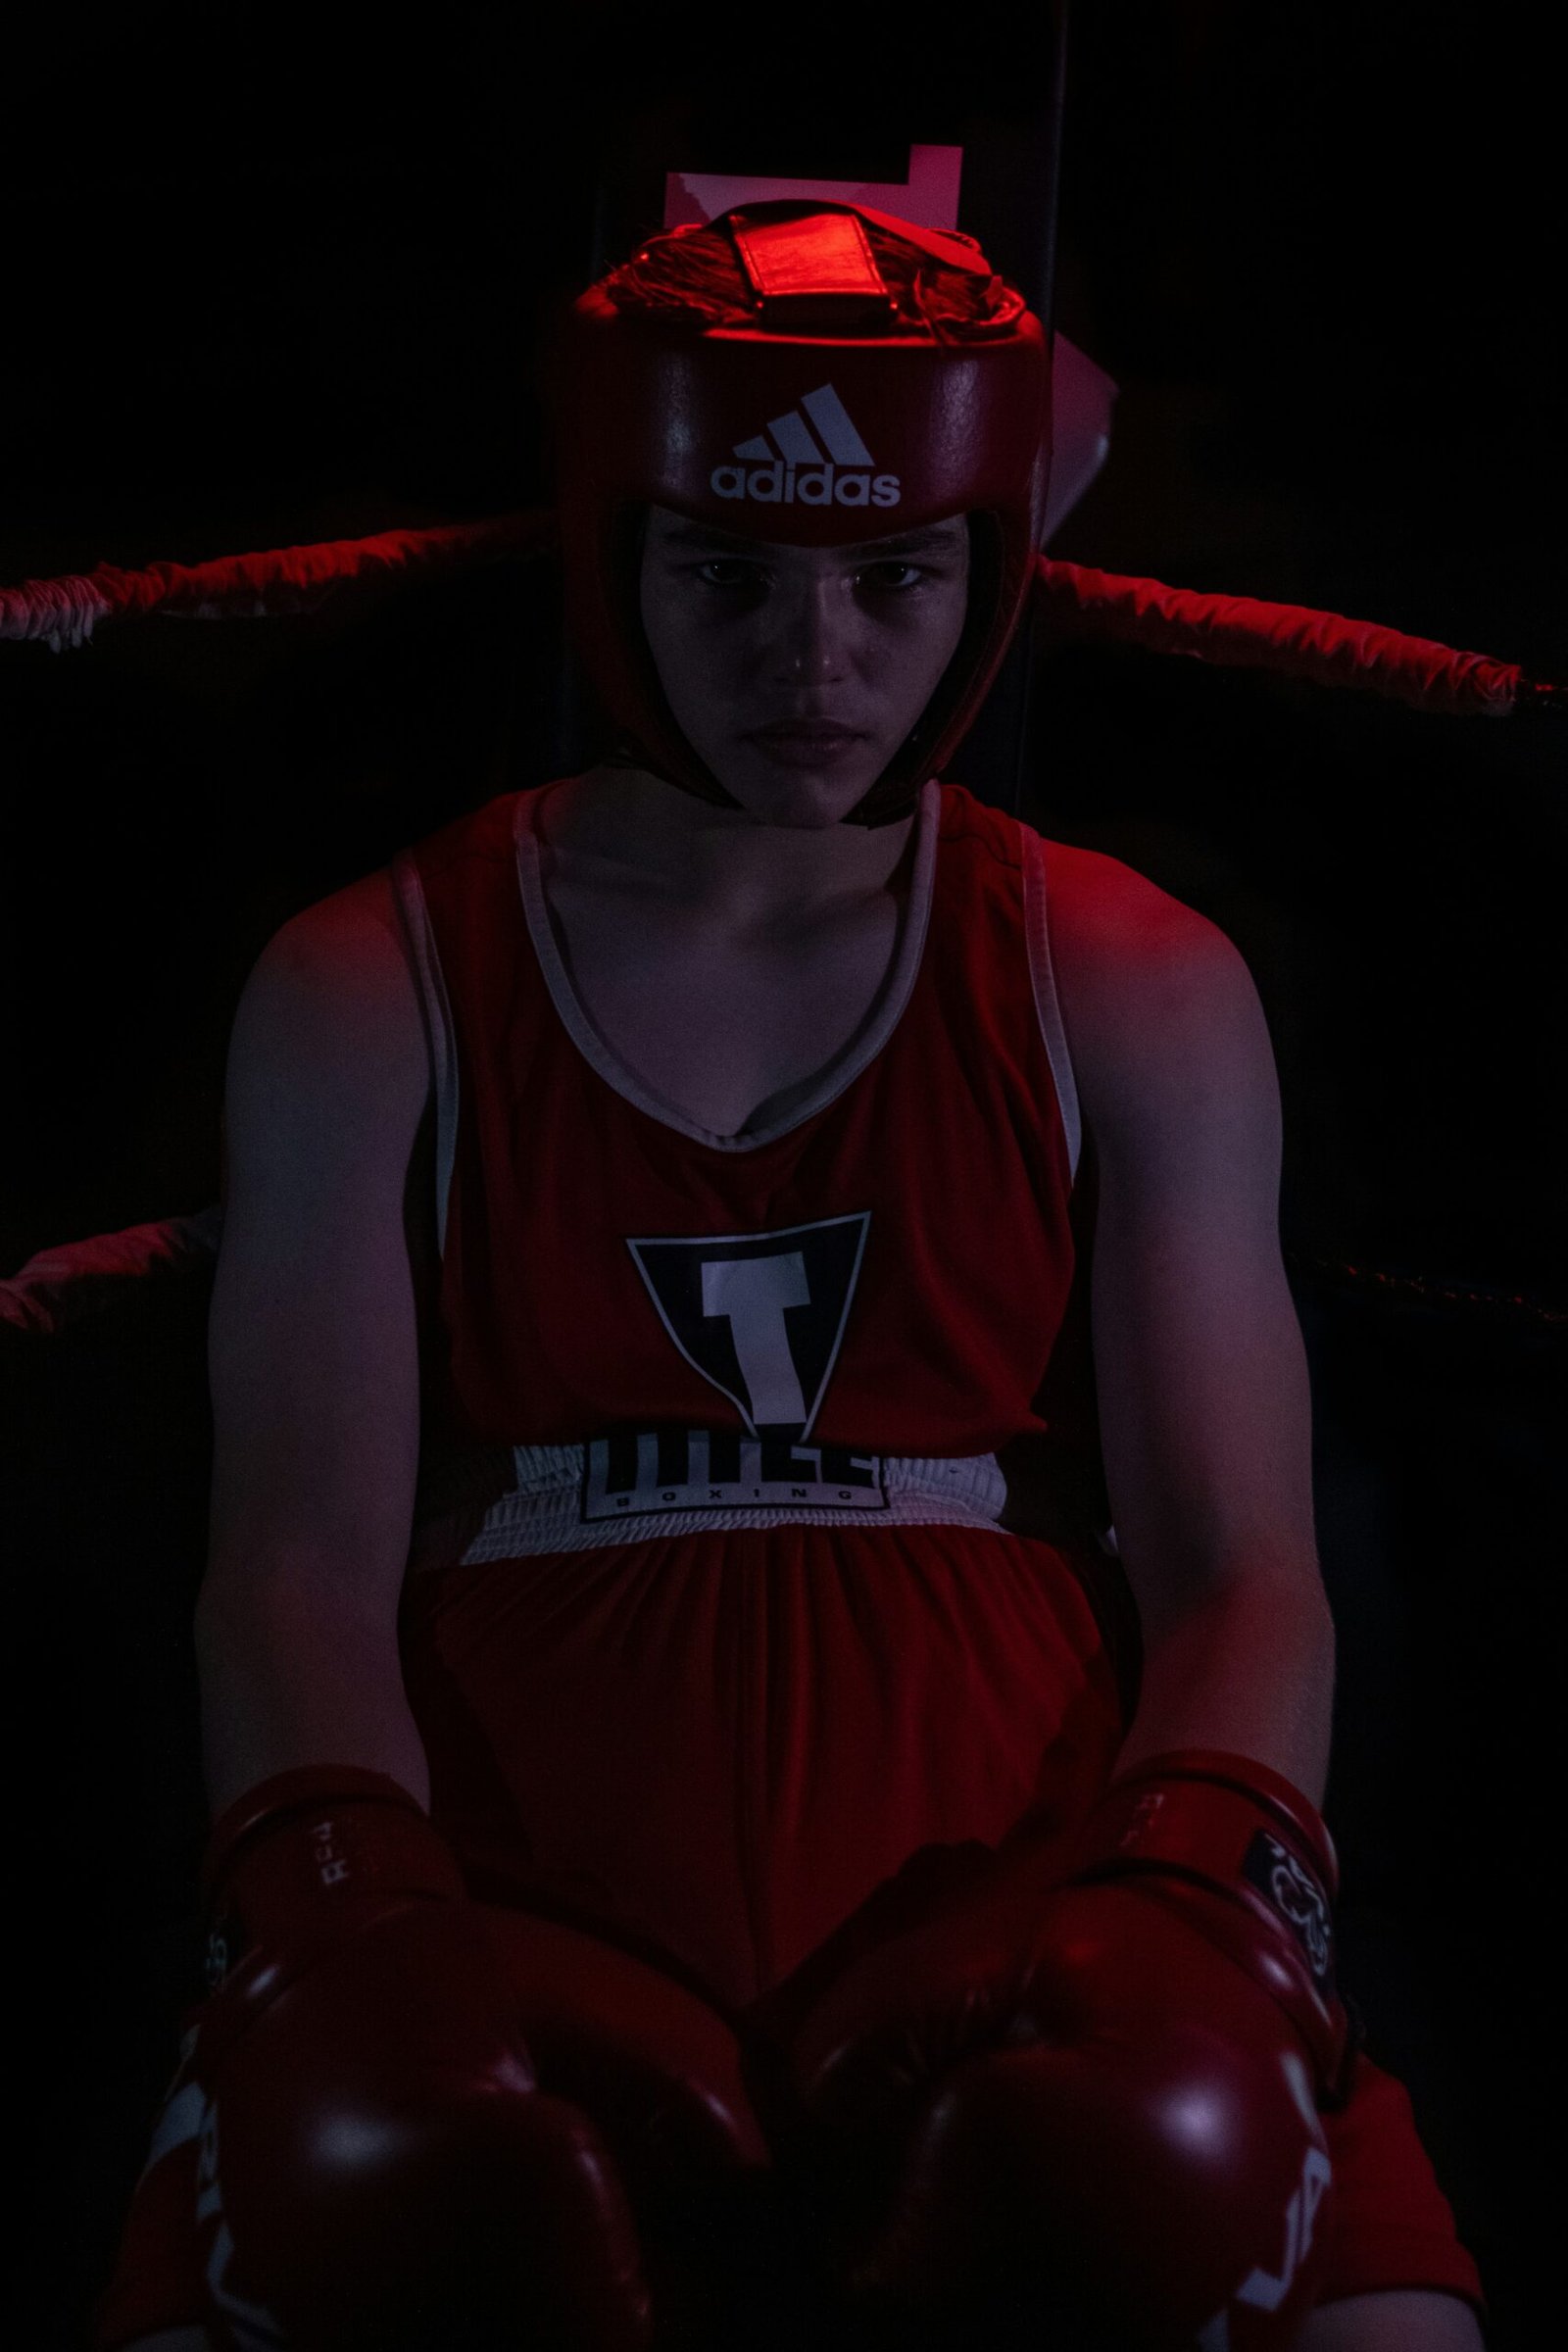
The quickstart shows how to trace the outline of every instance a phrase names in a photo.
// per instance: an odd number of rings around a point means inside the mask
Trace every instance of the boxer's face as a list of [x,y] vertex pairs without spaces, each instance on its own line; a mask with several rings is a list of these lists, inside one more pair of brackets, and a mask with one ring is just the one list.
[[[962,515],[849,548],[806,549],[745,540],[656,506],[650,509],[641,571],[641,611],[648,638],[674,719],[710,771],[760,822],[810,827],[835,824],[863,797],[918,720],[959,642],[968,599],[968,534]],[[781,733],[791,722],[816,722],[816,732]],[[820,731],[827,721],[842,732],[830,737]]]

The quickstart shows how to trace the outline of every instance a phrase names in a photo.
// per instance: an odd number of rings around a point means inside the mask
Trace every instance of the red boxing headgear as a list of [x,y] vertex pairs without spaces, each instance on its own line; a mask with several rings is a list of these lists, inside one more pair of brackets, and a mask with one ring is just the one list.
[[[852,204],[782,199],[749,205],[649,243],[639,263],[675,238],[728,236],[742,271],[751,322],[712,324],[687,302],[625,293],[634,263],[579,297],[562,321],[547,359],[569,629],[606,707],[640,765],[709,802],[738,807],[674,724],[641,622],[639,566],[643,525],[651,503],[759,541],[812,547],[854,545],[963,513],[971,518],[968,614],[957,650],[915,729],[845,822],[873,826],[908,813],[926,777],[939,772],[971,725],[1022,615],[1044,524],[1050,450],[1050,351],[1040,321],[995,274],[972,240]],[[922,301],[920,270],[902,306],[865,234],[868,221],[940,266],[983,282],[968,308]]]

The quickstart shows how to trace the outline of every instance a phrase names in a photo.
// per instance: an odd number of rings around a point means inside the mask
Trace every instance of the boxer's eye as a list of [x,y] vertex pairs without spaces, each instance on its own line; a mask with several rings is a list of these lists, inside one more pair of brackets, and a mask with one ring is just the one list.
[[[731,557],[710,560],[692,567],[695,575],[705,587],[720,591],[760,585],[762,567]],[[717,579],[705,576],[714,572],[723,572],[733,576]]]
[[[863,568],[856,577],[874,593],[906,594],[922,586],[927,580],[943,576],[936,568],[898,559],[889,559]],[[710,559],[691,568],[703,586],[718,592],[752,589],[763,584],[763,567],[736,558]],[[904,574],[904,578],[889,578],[887,574]]]
[[[941,576],[934,568],[900,559],[889,559],[869,567],[868,572],[883,574],[897,572],[913,575],[904,582],[884,578],[875,584],[886,592],[903,594],[918,588],[927,580]],[[863,572],[860,576],[864,580],[868,575]]]

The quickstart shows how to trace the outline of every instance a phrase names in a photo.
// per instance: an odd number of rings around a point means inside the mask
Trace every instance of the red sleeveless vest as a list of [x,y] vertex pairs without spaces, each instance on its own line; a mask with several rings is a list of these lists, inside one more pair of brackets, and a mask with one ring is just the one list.
[[[957,786],[929,783],[920,798],[909,899],[889,983],[853,1048],[774,1126],[725,1139],[699,1129],[617,1059],[575,998],[545,902],[533,793],[502,797],[402,854],[393,868],[424,997],[436,1078],[441,1332],[426,1379],[420,1475],[402,1629],[406,1682],[432,1765],[432,1811],[487,1886],[620,1931],[737,2000],[785,1970],[892,1866],[932,1838],[999,1837],[1023,1810],[1087,1804],[1113,1761],[1136,1698],[1137,1615],[1105,1536],[1086,1302],[1094,1197],[1049,952],[1046,844]],[[786,1862],[813,1815],[859,1803],[869,1775],[880,1818],[807,1869]]]

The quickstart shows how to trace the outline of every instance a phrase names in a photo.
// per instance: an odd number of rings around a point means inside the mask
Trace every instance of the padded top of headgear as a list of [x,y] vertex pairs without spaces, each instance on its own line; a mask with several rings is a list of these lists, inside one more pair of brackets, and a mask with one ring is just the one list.
[[753,220],[738,214],[728,223],[737,255],[757,301],[763,328],[782,333],[792,328],[877,331],[897,323],[897,304],[880,271],[859,219],[848,209],[836,214],[818,212],[810,216]]
[[892,215],[850,203],[781,199],[736,210],[722,217],[756,299],[764,331],[787,332],[795,326],[848,332],[858,326],[870,332],[897,328],[898,305],[881,272],[862,224],[867,219],[956,270],[990,276],[990,268],[972,240],[898,220]]

